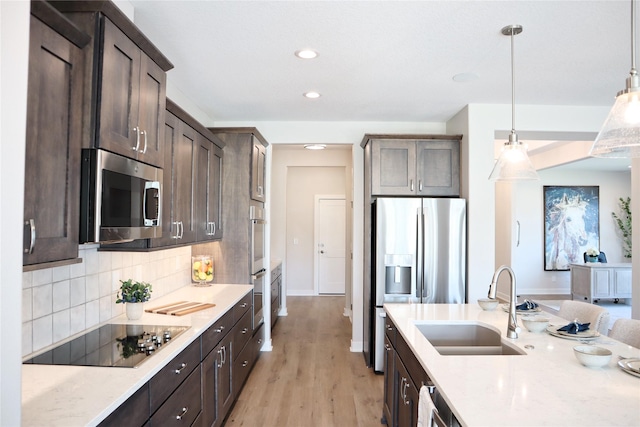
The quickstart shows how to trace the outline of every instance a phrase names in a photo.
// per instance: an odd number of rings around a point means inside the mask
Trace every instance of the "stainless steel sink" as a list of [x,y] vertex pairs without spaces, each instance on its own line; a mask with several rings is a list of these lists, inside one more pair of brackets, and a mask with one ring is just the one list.
[[441,355],[526,355],[526,353],[515,345],[503,340],[500,333],[497,329],[490,326],[477,323],[433,323],[415,322],[416,326],[420,332],[434,347]]

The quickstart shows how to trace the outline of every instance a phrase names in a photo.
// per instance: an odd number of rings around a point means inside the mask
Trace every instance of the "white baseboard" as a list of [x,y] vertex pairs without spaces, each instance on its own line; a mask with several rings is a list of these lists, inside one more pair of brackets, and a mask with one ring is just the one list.
[[273,349],[272,345],[272,341],[270,338],[267,342],[266,340],[265,342],[261,348],[261,351],[266,352],[271,352]]
[[281,317],[288,316],[288,312],[286,308],[281,308],[278,313],[278,316]]
[[352,311],[349,309],[345,307],[343,312],[343,316],[346,317],[350,317],[348,318],[352,319]]
[[363,350],[363,342],[361,341],[353,341],[352,339],[351,343],[350,352],[355,352],[353,353],[362,352]]
[[287,289],[287,296],[314,296],[316,295],[313,290],[303,290]]

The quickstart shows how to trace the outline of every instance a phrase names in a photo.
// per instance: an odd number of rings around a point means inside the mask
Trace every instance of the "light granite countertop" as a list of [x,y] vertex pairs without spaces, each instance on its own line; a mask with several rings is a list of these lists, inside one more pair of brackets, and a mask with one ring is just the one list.
[[182,300],[212,303],[216,304],[214,307],[183,316],[174,316],[148,313],[144,313],[141,319],[131,322],[123,315],[97,325],[95,329],[105,324],[111,323],[157,325],[186,325],[190,328],[167,344],[158,353],[147,359],[137,368],[67,366],[22,364],[22,426],[85,426],[98,424],[149,380],[171,360],[196,339],[211,325],[254,288],[250,285],[236,285],[216,284],[210,287],[187,286],[161,298],[153,299],[145,304],[150,308]]
[[[573,348],[579,341],[554,337],[546,332],[532,333],[526,330],[518,317],[518,323],[522,330],[517,339],[506,339],[508,314],[500,307],[492,311],[484,311],[475,304],[454,305],[444,304],[384,304],[385,309],[461,424],[468,426],[537,426],[546,425],[569,426],[640,426],[640,378],[625,373],[616,365],[620,357],[640,357],[640,350],[603,336],[596,339],[594,344],[612,350],[613,356],[608,366],[601,368],[588,368],[580,364],[574,355]],[[527,355],[441,356],[415,326],[416,322],[484,323],[499,328],[503,339],[525,351]],[[540,314],[550,318],[552,324],[567,324],[567,320],[545,313]]]

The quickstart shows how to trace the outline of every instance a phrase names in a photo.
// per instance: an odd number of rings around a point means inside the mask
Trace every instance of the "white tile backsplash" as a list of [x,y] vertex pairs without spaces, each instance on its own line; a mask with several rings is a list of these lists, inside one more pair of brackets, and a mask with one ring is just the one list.
[[164,295],[190,284],[190,266],[191,246],[151,252],[116,252],[98,251],[99,245],[80,245],[79,256],[84,262],[59,267],[49,268],[23,273],[22,328],[23,337],[22,353],[25,357],[46,347],[107,321],[124,313],[124,304],[114,304],[121,280],[130,278],[151,283],[153,287],[152,298]]

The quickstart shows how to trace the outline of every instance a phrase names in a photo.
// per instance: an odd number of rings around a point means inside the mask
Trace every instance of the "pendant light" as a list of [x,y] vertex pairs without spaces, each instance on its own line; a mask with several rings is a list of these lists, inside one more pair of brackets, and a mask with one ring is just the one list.
[[640,157],[640,86],[635,64],[635,42],[636,36],[635,13],[635,1],[631,0],[631,71],[626,80],[626,88],[618,93],[614,104],[590,151],[590,155],[595,157],[628,158]]
[[534,167],[527,154],[527,149],[526,145],[519,141],[515,129],[515,81],[514,58],[514,36],[521,33],[524,29],[519,25],[509,25],[501,29],[502,34],[511,37],[511,58],[512,80],[512,129],[509,137],[509,141],[505,143],[499,158],[495,164],[493,169],[488,180],[499,181],[534,180],[539,179]]

